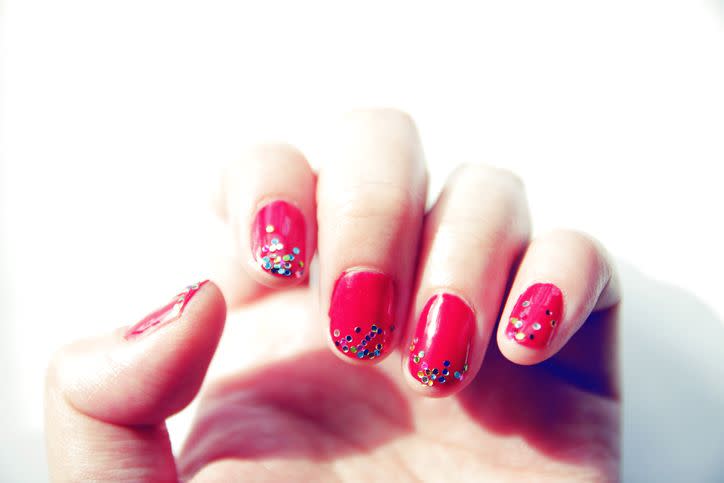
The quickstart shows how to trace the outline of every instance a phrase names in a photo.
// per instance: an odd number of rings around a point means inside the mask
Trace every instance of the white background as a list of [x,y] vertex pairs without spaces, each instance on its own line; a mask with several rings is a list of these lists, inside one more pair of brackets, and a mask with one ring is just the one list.
[[6,0],[3,8],[2,217],[0,328],[0,481],[41,481],[46,477],[42,441],[42,378],[49,355],[60,343],[127,323],[206,269],[208,236],[203,224],[209,189],[220,167],[253,141],[275,139],[296,143],[313,159],[324,143],[330,121],[342,111],[359,106],[394,106],[408,111],[419,121],[435,189],[458,162],[481,162],[511,168],[524,179],[538,230],[561,225],[590,231],[607,245],[619,262],[625,289],[623,342],[625,395],[624,474],[629,481],[724,481],[724,310],[722,209],[724,196],[719,168],[724,160],[724,2],[712,0],[640,1],[361,2],[358,6],[296,2],[271,8],[269,2],[83,1]]

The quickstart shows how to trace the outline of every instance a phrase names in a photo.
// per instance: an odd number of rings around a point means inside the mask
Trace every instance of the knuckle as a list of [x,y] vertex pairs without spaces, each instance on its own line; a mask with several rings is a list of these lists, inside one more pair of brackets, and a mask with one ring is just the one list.
[[448,245],[452,245],[459,248],[464,247],[477,250],[482,250],[486,247],[499,247],[503,245],[508,237],[509,231],[502,227],[491,227],[485,230],[481,229],[480,220],[461,217],[462,218],[446,219],[442,220],[436,229],[435,234],[436,241],[441,241]]
[[412,129],[416,129],[415,122],[411,115],[404,111],[392,108],[373,108],[369,109],[357,109],[349,112],[345,117],[346,120],[360,123],[376,125],[380,123],[397,125],[403,128]]
[[293,169],[297,166],[308,169],[308,164],[302,152],[292,145],[283,143],[262,143],[251,146],[244,154],[238,162],[234,163],[238,176],[249,172],[250,169],[260,172],[271,170],[287,169]]
[[602,273],[610,273],[610,269],[603,246],[596,238],[589,234],[581,231],[562,228],[550,231],[548,237],[559,246],[566,246],[576,254],[577,258],[590,264],[590,269],[598,271]]
[[553,229],[549,234],[549,236],[561,240],[565,240],[569,243],[574,245],[583,252],[590,255],[598,253],[600,244],[594,237],[584,232],[576,230],[563,228]]
[[481,217],[487,219],[491,217],[502,217],[506,219],[527,219],[527,200],[523,184],[519,177],[510,171],[482,165],[470,164],[463,164],[455,171],[449,184],[452,195],[461,204],[463,199],[467,203],[470,199],[478,201],[476,211],[480,212]]
[[457,179],[468,180],[477,184],[493,184],[516,191],[519,191],[524,188],[524,184],[521,178],[515,173],[507,169],[473,163],[464,163],[457,168],[455,175]]
[[378,219],[385,219],[406,220],[410,217],[421,215],[418,208],[420,204],[411,191],[405,187],[390,183],[378,182],[366,182],[357,185],[353,188],[341,193],[336,204],[336,215],[343,219],[355,220]]
[[412,117],[403,112],[391,109],[374,109],[368,110],[353,111],[345,116],[341,125],[341,130],[335,141],[347,150],[352,149],[356,155],[362,154],[371,159],[378,158],[416,161],[422,158],[418,130]]

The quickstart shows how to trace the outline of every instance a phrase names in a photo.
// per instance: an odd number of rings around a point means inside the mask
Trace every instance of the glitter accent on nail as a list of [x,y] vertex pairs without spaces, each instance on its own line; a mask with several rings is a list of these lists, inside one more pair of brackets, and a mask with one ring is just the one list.
[[279,200],[270,203],[261,208],[257,215],[252,236],[252,247],[258,264],[261,269],[271,275],[283,278],[300,278],[304,275],[303,252],[303,245],[301,240],[304,236],[305,229],[303,216],[296,207],[286,202]]
[[506,336],[513,341],[530,348],[541,349],[547,346],[554,336],[558,323],[553,317],[559,318],[563,317],[563,295],[559,288],[552,284],[546,283],[537,283],[528,287],[519,297],[511,312],[510,323],[506,328]]
[[350,352],[357,355],[357,357],[361,359],[366,357],[371,360],[381,356],[384,349],[384,344],[380,343],[375,344],[373,349],[369,349],[365,348],[370,342],[381,330],[376,325],[372,325],[368,332],[364,333],[362,326],[357,326],[353,329],[353,333],[345,335],[340,338],[341,334],[340,329],[335,329],[332,334],[336,340],[334,345],[345,344],[349,344],[349,350],[344,350],[346,346],[343,346],[343,352]]
[[[451,361],[446,359],[442,361],[442,368],[434,367],[430,367],[428,363],[423,360],[425,356],[425,351],[419,351],[415,352],[415,347],[418,342],[418,338],[414,338],[409,347],[411,361],[415,364],[419,364],[420,369],[417,372],[417,378],[422,385],[432,387],[436,384],[444,384],[448,381],[447,377],[451,374]],[[464,373],[468,371],[468,365],[466,361],[461,370],[454,371],[454,377],[457,381],[461,381],[464,377]]]

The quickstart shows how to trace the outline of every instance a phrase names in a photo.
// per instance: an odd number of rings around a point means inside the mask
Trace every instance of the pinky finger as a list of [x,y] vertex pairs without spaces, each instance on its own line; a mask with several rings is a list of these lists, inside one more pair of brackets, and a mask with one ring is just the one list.
[[[604,249],[592,238],[576,232],[562,230],[553,232],[533,241],[528,248],[513,283],[498,329],[498,344],[503,355],[514,363],[528,365],[539,363],[558,353],[581,328],[593,312],[614,306],[619,300],[619,293],[613,267]],[[605,344],[615,344],[615,337],[604,339]],[[588,351],[584,350],[579,352],[584,356]],[[614,348],[604,352],[612,354]],[[608,362],[612,365],[616,362],[612,360]],[[585,338],[586,343],[592,342]]]

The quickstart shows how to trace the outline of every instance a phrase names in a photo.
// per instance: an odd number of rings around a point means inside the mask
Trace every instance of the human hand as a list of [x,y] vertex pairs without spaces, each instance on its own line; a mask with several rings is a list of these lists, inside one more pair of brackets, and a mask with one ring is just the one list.
[[[616,311],[618,292],[612,267],[603,249],[586,235],[560,230],[531,240],[527,206],[521,183],[507,172],[475,166],[458,168],[429,212],[424,214],[427,180],[416,130],[408,117],[393,111],[364,111],[349,116],[335,137],[335,156],[315,176],[300,153],[286,146],[261,146],[227,172],[218,207],[231,232],[236,252],[219,264],[225,271],[214,282],[193,286],[135,326],[67,346],[55,356],[48,375],[46,417],[50,470],[54,480],[203,481],[388,481],[392,480],[467,481],[609,481],[618,478],[620,409],[616,368]],[[262,325],[254,340],[256,365],[206,385],[190,435],[178,457],[172,454],[164,421],[196,397],[223,330],[226,308],[222,290],[230,307],[245,323]],[[309,283],[308,261],[317,251],[320,265]],[[249,320],[249,313],[264,314],[263,320]],[[290,319],[288,312],[308,315]]]

